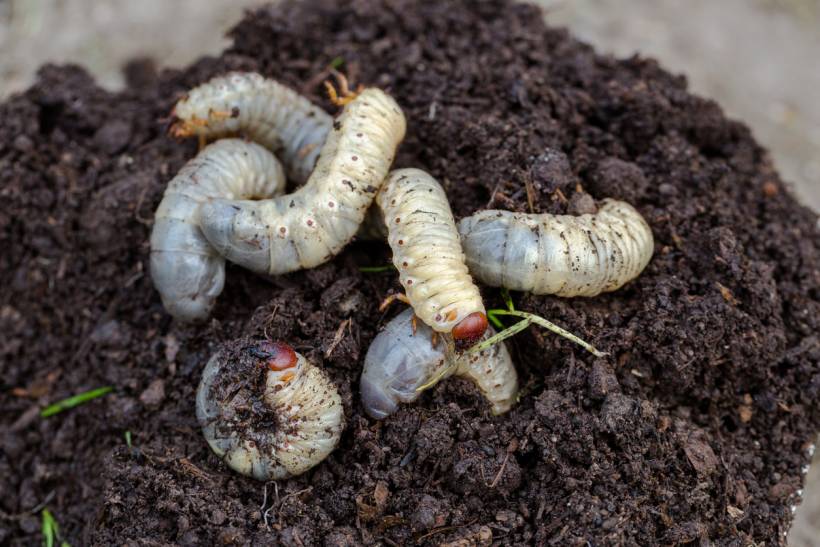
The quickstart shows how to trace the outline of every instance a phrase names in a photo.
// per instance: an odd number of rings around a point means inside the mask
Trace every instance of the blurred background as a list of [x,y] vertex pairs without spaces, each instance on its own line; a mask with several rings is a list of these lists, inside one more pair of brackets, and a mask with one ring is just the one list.
[[[659,59],[666,70],[687,75],[693,92],[717,100],[729,115],[750,125],[758,141],[769,149],[781,174],[802,202],[820,212],[820,0],[632,0],[628,3],[612,0],[537,0],[546,10],[549,24],[567,27],[576,35],[602,52],[624,57],[637,53]],[[216,54],[228,44],[223,33],[242,16],[243,10],[266,2],[257,0],[0,0],[0,99],[29,86],[38,67],[46,62],[73,62],[85,65],[105,88],[117,89],[123,85],[121,65],[136,56],[153,58],[160,66],[182,66],[205,54]],[[817,458],[810,472],[810,482],[789,538],[791,547],[820,546],[820,462]]]

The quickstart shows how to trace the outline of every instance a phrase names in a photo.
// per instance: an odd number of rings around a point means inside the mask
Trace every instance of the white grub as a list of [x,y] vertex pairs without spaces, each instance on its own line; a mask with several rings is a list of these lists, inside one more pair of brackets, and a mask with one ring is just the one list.
[[488,285],[537,294],[553,294],[564,297],[591,296],[618,289],[641,273],[651,258],[654,246],[651,229],[641,215],[630,204],[606,198],[596,214],[585,214],[580,216],[518,213],[496,210],[483,211],[461,220],[459,230],[469,270],[479,280]]
[[[205,437],[212,450],[231,468],[241,474],[263,481],[283,479],[303,473],[325,459],[336,448],[344,427],[343,406],[337,389],[322,371],[283,343],[261,342],[254,348],[260,361],[259,374],[265,374],[264,394],[247,394],[248,389],[215,389],[220,376],[225,374],[226,361],[221,353],[214,354],[206,366],[197,392],[196,413]],[[247,416],[247,408],[256,408],[260,401],[270,411],[270,418],[256,422]]]
[[[458,367],[454,374],[469,379],[474,382],[480,391],[491,404],[492,413],[496,415],[506,413],[516,403],[519,389],[517,373],[505,344],[502,341],[481,352],[473,353],[466,352],[457,359]],[[489,326],[482,339],[486,339],[496,334],[493,328]]]
[[[473,381],[490,404],[493,414],[500,414],[509,410],[516,400],[518,391],[518,380],[516,371],[506,347],[502,342],[482,352],[473,354],[455,352],[452,342],[445,337],[439,336],[438,344],[433,345],[433,331],[426,324],[419,324],[414,335],[411,325],[414,313],[412,309],[406,309],[387,324],[384,330],[378,334],[369,347],[360,382],[360,390],[364,409],[374,419],[383,419],[398,410],[399,403],[415,402],[423,390],[454,374],[468,378]],[[484,337],[496,334],[490,326]]]
[[450,333],[457,339],[476,339],[482,335],[487,325],[485,308],[480,294],[468,271],[459,236],[446,194],[440,184],[429,174],[419,169],[399,169],[390,173],[376,200],[383,213],[384,222],[388,231],[388,242],[393,253],[393,262],[399,273],[399,278],[410,304],[419,318],[437,332]]
[[425,324],[419,324],[414,335],[411,323],[415,314],[409,307],[389,322],[384,329],[373,340],[366,355],[360,385],[363,406],[370,416],[377,419],[382,419],[397,411],[399,403],[413,402],[421,393],[417,390],[431,378],[451,374],[455,367],[452,357],[443,339],[435,348],[431,342],[432,330]]
[[370,88],[361,92],[349,103],[336,121],[323,147],[317,164],[306,184],[293,193],[273,199],[254,202],[213,201],[201,209],[201,225],[207,239],[225,258],[257,273],[275,275],[318,266],[333,257],[352,239],[363,220],[367,210],[386,177],[398,146],[405,134],[405,118],[397,103],[388,95],[378,89]]
[[153,282],[160,294],[165,308],[172,316],[185,321],[201,320],[207,317],[224,286],[225,260],[209,243],[200,229],[199,214],[201,205],[213,199],[257,199],[271,197],[284,192],[285,176],[282,166],[272,154],[260,145],[236,139],[223,139],[208,146],[185,165],[169,183],[156,212],[150,243],[150,268]]
[[229,136],[242,135],[265,146],[282,160],[290,179],[297,184],[303,184],[312,172],[323,145],[332,125],[332,117],[295,91],[271,79],[267,79],[256,73],[233,72],[226,75],[215,78],[190,90],[175,106],[172,112],[175,121],[170,131],[173,135],[179,137],[197,136],[203,139],[217,139]]

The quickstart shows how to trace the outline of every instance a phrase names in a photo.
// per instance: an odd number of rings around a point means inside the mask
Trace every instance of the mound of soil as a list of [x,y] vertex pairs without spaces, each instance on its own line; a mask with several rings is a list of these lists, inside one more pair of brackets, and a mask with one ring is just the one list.
[[[795,202],[744,124],[727,120],[715,103],[687,94],[685,78],[665,73],[653,60],[604,58],[560,30],[547,28],[537,8],[501,1],[309,0],[251,12],[231,33],[235,45],[218,58],[206,58],[186,70],[155,73],[147,63],[130,65],[128,90],[107,93],[78,67],[44,67],[34,88],[0,105],[0,358],[0,543],[38,543],[40,508],[49,507],[72,544],[263,544],[305,545],[408,544],[674,544],[709,540],[728,545],[784,541],[820,420],[820,246],[815,215]],[[322,268],[268,280],[229,266],[228,282],[212,320],[198,327],[175,324],[164,312],[146,270],[151,219],[167,181],[196,151],[196,142],[174,142],[164,131],[169,110],[187,88],[230,69],[256,70],[286,82],[333,112],[319,85],[334,59],[354,81],[385,88],[401,102],[410,125],[396,165],[423,167],[443,182],[458,217],[488,207],[544,212],[577,212],[583,205],[582,192],[633,202],[653,226],[656,254],[644,274],[624,289],[589,300],[513,295],[517,308],[540,313],[610,353],[599,361],[563,339],[531,327],[510,343],[523,383],[521,402],[510,414],[493,418],[478,392],[467,382],[451,378],[380,424],[365,417],[358,399],[358,378],[367,346],[390,315],[377,312],[377,301],[398,284],[394,273],[361,273],[358,267],[387,264],[390,250],[383,244],[358,242]],[[348,425],[340,446],[323,464],[297,479],[264,484],[232,474],[207,448],[194,419],[194,391],[204,364],[217,346],[244,335],[285,340],[326,369],[341,391]],[[116,392],[46,420],[38,416],[40,406],[106,384]],[[483,289],[488,306],[501,304],[497,289]]]

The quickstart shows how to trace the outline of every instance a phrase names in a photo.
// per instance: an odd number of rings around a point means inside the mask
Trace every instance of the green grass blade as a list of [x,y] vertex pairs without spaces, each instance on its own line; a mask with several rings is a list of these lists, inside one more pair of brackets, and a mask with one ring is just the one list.
[[503,299],[507,307],[507,311],[515,311],[514,304],[507,288],[501,288],[501,294]]
[[[524,319],[505,329],[493,336],[483,341],[469,349],[467,353],[475,353],[483,351],[523,330],[533,322],[528,319]],[[505,310],[496,310],[500,312]]]
[[378,273],[387,272],[395,269],[395,265],[389,264],[391,265],[368,267],[359,267],[358,270],[363,273]]
[[329,62],[329,67],[333,69],[337,69],[343,65],[345,61],[343,57],[342,56],[338,56]]
[[495,316],[499,316],[503,315],[519,317],[523,320],[480,343],[468,350],[471,353],[482,351],[503,340],[510,337],[519,332],[531,324],[534,323],[579,345],[589,352],[598,357],[609,355],[605,352],[598,351],[595,347],[568,331],[539,316],[526,312],[514,310],[494,310],[487,313]]
[[124,434],[125,440],[126,443],[128,448],[131,449],[132,447],[132,434],[130,430],[126,430]]
[[549,330],[579,345],[597,357],[603,357],[609,354],[608,353],[599,351],[595,347],[573,334],[541,317],[533,315],[531,318],[532,322]]
[[107,386],[98,388],[64,399],[46,407],[40,413],[41,417],[46,418],[57,414],[65,410],[76,407],[96,398],[101,397],[113,391],[113,386]]
[[497,310],[487,310],[487,317],[490,322],[498,329],[504,329],[504,326],[494,313]]
[[57,523],[51,512],[47,509],[43,509],[41,513],[42,519],[41,531],[43,538],[43,545],[46,547],[54,547],[56,537],[59,535],[59,528]]

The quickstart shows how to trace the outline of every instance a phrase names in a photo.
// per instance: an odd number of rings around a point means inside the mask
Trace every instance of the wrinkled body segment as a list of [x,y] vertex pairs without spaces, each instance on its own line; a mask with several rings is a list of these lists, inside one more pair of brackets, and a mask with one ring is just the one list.
[[418,324],[414,335],[412,327],[413,310],[408,308],[388,323],[383,331],[378,334],[369,347],[366,357],[360,383],[361,396],[364,407],[368,414],[377,419],[383,419],[397,410],[399,403],[408,403],[417,399],[420,394],[417,390],[431,378],[448,375],[454,369],[454,361],[444,340],[435,347],[431,344],[432,330],[425,324]]
[[[407,309],[390,321],[382,332],[373,340],[366,356],[360,383],[362,403],[366,412],[375,419],[382,419],[394,413],[400,403],[414,402],[424,389],[431,387],[441,380],[454,374],[471,379],[490,403],[494,414],[505,413],[515,403],[518,391],[518,380],[516,371],[506,347],[502,342],[482,352],[457,354],[451,341],[440,337],[437,345],[433,345],[433,331],[426,324],[419,324],[414,335],[412,327],[413,309]],[[485,337],[495,334],[491,327],[485,332]]]
[[630,204],[606,198],[596,214],[587,214],[578,216],[516,213],[497,210],[486,210],[462,219],[458,225],[469,271],[479,280],[488,285],[537,294],[553,294],[564,297],[591,296],[617,289],[638,276],[650,261],[654,247],[651,229],[641,215]]
[[212,201],[203,208],[200,214],[202,230],[209,242],[227,259],[258,273],[275,275],[318,266],[336,255],[355,235],[368,209],[386,176],[405,131],[405,120],[401,110],[393,99],[378,89],[366,89],[349,103],[334,124],[323,147],[317,164],[306,184],[291,194],[257,202]]
[[[479,338],[486,328],[486,315],[481,296],[468,271],[454,219],[444,190],[432,176],[419,169],[400,169],[391,172],[376,199],[381,210],[388,233],[388,242],[393,253],[393,262],[399,273],[400,281],[417,316],[435,331],[454,334],[456,338]],[[461,323],[472,314],[483,319],[468,329],[459,329],[458,324],[466,326],[470,321]],[[462,330],[472,331],[460,337]]]
[[172,114],[175,119],[171,132],[178,137],[198,136],[209,140],[241,135],[266,147],[282,161],[291,181],[298,185],[303,184],[312,172],[332,124],[332,117],[295,91],[275,81],[254,73],[233,72],[213,79],[189,91],[175,106]]
[[[492,413],[496,415],[505,413],[517,402],[519,386],[517,373],[506,346],[502,341],[481,352],[462,354],[458,359],[458,366],[454,374],[472,380],[491,405]],[[496,334],[491,325],[481,340],[485,340]]]
[[176,318],[187,321],[200,320],[207,317],[223,287],[225,275],[225,260],[206,239],[200,228],[200,206],[214,199],[259,199],[271,197],[283,192],[285,187],[285,175],[281,164],[268,150],[256,144],[236,139],[223,139],[204,148],[196,157],[189,161],[169,183],[156,213],[150,243],[151,251],[150,266],[153,283],[161,295],[165,309]]
[[[258,372],[265,375],[262,393],[247,393],[243,390],[219,390],[215,389],[226,360],[221,353],[214,354],[206,366],[197,392],[196,413],[204,435],[212,450],[231,468],[239,473],[263,481],[283,479],[303,473],[325,459],[336,448],[344,427],[344,415],[341,399],[334,385],[321,370],[284,344],[263,344],[259,347],[270,352]],[[242,408],[263,403],[269,412],[269,418],[255,422],[246,418]],[[285,352],[292,358],[282,358]]]

